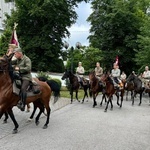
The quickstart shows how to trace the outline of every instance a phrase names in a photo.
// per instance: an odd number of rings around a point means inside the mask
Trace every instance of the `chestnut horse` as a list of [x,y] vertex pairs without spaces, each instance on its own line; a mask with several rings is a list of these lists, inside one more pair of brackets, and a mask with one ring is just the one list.
[[102,95],[102,100],[100,104],[101,107],[104,99],[105,99],[105,104],[107,102],[104,91],[103,88],[104,90],[103,85],[103,83],[98,78],[95,74],[95,71],[93,71],[89,73],[90,87],[90,92],[91,94],[89,95],[93,97],[93,107],[95,107],[97,105],[96,98],[99,92],[102,92],[103,96]]
[[[19,126],[15,118],[12,108],[17,105],[18,102],[20,98],[19,96],[13,93],[13,85],[11,75],[12,70],[10,69],[11,67],[11,56],[9,59],[7,56],[3,56],[5,57],[0,58],[0,93],[1,91],[0,100],[0,120],[2,116],[2,115],[7,112],[12,120],[14,124],[15,128],[13,129],[13,133],[17,133],[18,132],[18,128]],[[35,80],[40,87],[40,91],[42,91],[38,94],[32,95],[34,96],[27,97],[26,102],[27,105],[32,102],[37,103],[36,101],[39,101],[39,99],[42,106],[42,107],[46,108],[47,113],[47,117],[46,122],[43,127],[44,129],[47,128],[48,124],[49,124],[50,112],[51,110],[49,104],[52,90],[51,92],[51,90],[47,83],[40,81],[39,81],[36,77]],[[40,112],[38,117],[37,115],[37,118],[36,123],[37,123],[40,116]]]
[[[109,101],[111,104],[111,111],[113,109],[112,98],[114,94],[117,96],[117,105],[121,107],[120,108],[122,107],[123,98],[124,94],[124,85],[122,89],[115,89],[114,86],[113,82],[111,78],[108,73],[107,73],[103,74],[103,75],[101,79],[102,82],[105,82],[106,85],[105,90],[106,92],[105,93],[108,98],[107,104],[106,105],[105,112],[107,112]],[[119,105],[119,93],[120,91],[121,102]]]

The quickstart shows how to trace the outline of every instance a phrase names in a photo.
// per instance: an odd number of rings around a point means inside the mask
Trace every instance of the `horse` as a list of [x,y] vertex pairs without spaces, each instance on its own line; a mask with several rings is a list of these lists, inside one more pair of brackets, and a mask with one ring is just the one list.
[[[70,84],[71,85],[70,89],[71,101],[71,105],[73,101],[73,93],[75,90],[76,96],[76,98],[79,103],[80,101],[78,99],[78,92],[80,85],[79,80],[78,82],[78,77],[75,75],[70,71],[66,70],[63,75],[61,79],[63,80],[69,78]],[[83,79],[86,81],[83,81],[86,83],[82,83],[84,82],[82,81],[81,86],[82,86],[84,91],[84,95],[82,101],[83,104],[84,102],[84,100],[87,95],[88,98],[88,95],[87,90],[90,89],[89,81],[87,79]]]
[[[108,99],[104,112],[107,112],[108,106],[110,101],[111,105],[111,110],[113,110],[113,107],[112,100],[114,93],[117,97],[117,105],[121,107],[120,108],[122,107],[123,98],[124,94],[124,84],[122,89],[117,89],[115,88],[112,80],[109,74],[107,73],[106,73],[102,75],[101,80],[101,81],[105,83],[106,87],[105,85],[105,93],[108,98]],[[119,93],[120,91],[121,102],[119,105]]]
[[125,86],[126,94],[126,102],[128,99],[128,94],[130,90],[131,93],[131,99],[133,94],[134,89],[134,85],[133,81],[130,82],[125,82]]
[[105,99],[105,104],[107,102],[105,94],[103,90],[103,83],[99,80],[101,79],[97,79],[99,78],[95,75],[95,71],[93,71],[89,73],[90,87],[90,92],[91,94],[89,95],[93,97],[93,108],[97,105],[96,98],[99,92],[102,92],[103,96],[102,95],[102,100],[100,104],[101,107],[104,99]]
[[[11,66],[11,57],[8,57],[4,55],[4,56],[0,58],[0,88],[1,92],[0,99],[0,120],[2,116],[2,115],[6,113],[8,113],[13,122],[15,127],[14,128],[12,133],[17,133],[18,131],[19,124],[17,122],[14,115],[12,108],[17,105],[20,98],[18,94],[17,96],[14,92],[13,94],[13,84],[11,74],[12,70],[10,70]],[[27,97],[26,102],[27,105],[32,102],[36,103],[39,99],[42,104],[42,107],[46,108],[47,114],[46,122],[45,123],[43,127],[43,129],[46,129],[48,127],[50,115],[51,110],[49,104],[52,91],[51,90],[47,83],[40,81],[36,78],[33,78],[40,87],[40,93],[32,95]],[[36,124],[38,121],[40,116],[40,112],[37,117]]]
[[141,105],[142,101],[142,95],[144,91],[144,89],[146,88],[142,87],[142,83],[141,79],[140,79],[132,73],[128,76],[127,81],[127,83],[133,81],[134,85],[134,89],[133,92],[134,92],[132,96],[132,105],[134,105],[134,98],[138,92],[139,95],[140,93],[140,100],[139,107]]

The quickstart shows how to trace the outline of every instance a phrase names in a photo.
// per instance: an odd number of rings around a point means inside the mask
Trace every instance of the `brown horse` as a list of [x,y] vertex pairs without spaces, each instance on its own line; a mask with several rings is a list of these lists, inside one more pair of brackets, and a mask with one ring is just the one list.
[[[15,126],[14,130],[13,128],[13,133],[17,133],[18,132],[18,128],[19,126],[15,118],[12,108],[17,105],[17,104],[19,100],[19,96],[13,93],[13,86],[12,79],[10,75],[12,70],[10,69],[11,67],[11,59],[5,56],[1,58],[0,59],[0,93],[1,91],[0,100],[0,120],[2,116],[2,115],[7,112],[12,120]],[[37,103],[35,102],[40,100],[42,107],[45,107],[47,112],[47,117],[46,122],[43,127],[44,129],[47,128],[49,122],[50,114],[51,109],[50,108],[49,103],[51,95],[51,90],[47,83],[40,81],[39,80],[35,78],[35,80],[40,87],[40,91],[42,91],[38,94],[32,95],[34,96],[27,97],[26,103],[27,105],[32,102]],[[36,123],[37,123],[40,116],[40,113],[36,121]]]
[[[106,86],[105,91],[107,92],[105,93],[108,98],[107,104],[106,105],[105,112],[107,112],[109,101],[111,104],[111,111],[113,109],[112,98],[114,94],[117,96],[117,105],[121,107],[120,108],[122,107],[123,98],[124,94],[124,88],[120,89],[115,89],[114,86],[113,82],[108,73],[105,74],[104,73],[101,79],[102,82],[105,82]],[[121,98],[121,102],[119,105],[119,91],[120,93]]]
[[105,104],[107,102],[104,91],[103,90],[103,84],[100,80],[100,78],[99,80],[97,76],[96,78],[95,71],[93,71],[89,73],[90,87],[90,92],[92,93],[89,95],[93,97],[93,107],[95,107],[97,105],[96,98],[99,92],[102,92],[103,96],[102,95],[102,100],[100,104],[101,107],[104,99],[105,99]]

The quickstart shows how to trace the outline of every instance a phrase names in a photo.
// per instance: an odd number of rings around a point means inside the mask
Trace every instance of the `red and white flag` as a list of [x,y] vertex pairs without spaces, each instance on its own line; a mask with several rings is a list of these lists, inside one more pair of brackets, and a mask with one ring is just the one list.
[[115,64],[116,62],[117,66],[119,62],[118,56],[116,56]]
[[14,44],[18,47],[20,47],[19,44],[16,32],[16,30],[14,28],[11,39],[10,44]]

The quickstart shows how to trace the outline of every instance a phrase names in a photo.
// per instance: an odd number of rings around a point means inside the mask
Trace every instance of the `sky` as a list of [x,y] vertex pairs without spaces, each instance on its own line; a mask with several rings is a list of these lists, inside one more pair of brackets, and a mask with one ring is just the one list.
[[70,28],[69,27],[70,34],[70,38],[65,39],[65,41],[69,43],[69,47],[73,46],[73,47],[75,46],[77,42],[79,42],[84,46],[88,46],[89,44],[89,42],[87,38],[89,35],[90,24],[85,20],[88,18],[88,17],[92,12],[90,3],[89,3],[81,2],[83,3],[79,3],[78,8],[76,8],[76,13],[77,11],[78,18],[75,24]]

